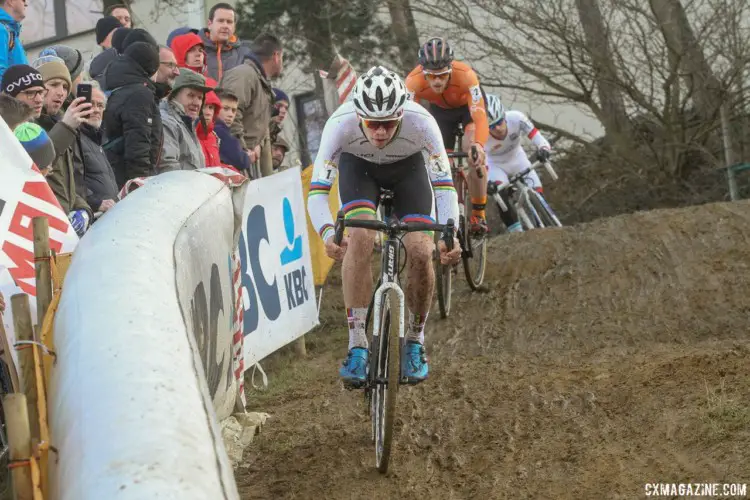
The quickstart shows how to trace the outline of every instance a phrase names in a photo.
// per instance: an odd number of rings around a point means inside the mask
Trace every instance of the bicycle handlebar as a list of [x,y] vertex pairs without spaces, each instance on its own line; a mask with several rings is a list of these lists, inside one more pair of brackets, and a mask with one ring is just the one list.
[[441,238],[445,243],[448,250],[452,250],[454,245],[454,230],[455,224],[453,219],[448,219],[447,224],[441,224],[418,222],[401,222],[396,217],[392,217],[390,221],[384,222],[380,220],[358,219],[352,219],[346,220],[342,211],[339,211],[336,219],[334,241],[336,245],[340,245],[345,227],[369,229],[389,233],[404,233],[422,231],[441,231]]
[[492,194],[507,189],[514,184],[519,181],[523,182],[523,179],[533,170],[537,170],[543,167],[556,182],[559,178],[549,161],[544,162],[536,161],[532,166],[526,169],[521,172],[510,177],[508,183],[501,186],[492,185],[494,189],[492,193],[488,192],[488,194]]

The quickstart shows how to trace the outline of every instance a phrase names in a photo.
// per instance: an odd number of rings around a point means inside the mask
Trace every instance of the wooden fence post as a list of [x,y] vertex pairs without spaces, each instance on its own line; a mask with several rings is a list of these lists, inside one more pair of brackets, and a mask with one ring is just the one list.
[[11,463],[12,486],[14,493],[14,500],[33,500],[32,470],[29,464],[23,463],[31,458],[32,451],[30,425],[28,411],[27,400],[24,394],[15,393],[3,396],[3,407],[5,415],[6,427],[9,444],[9,456]]
[[33,229],[36,284],[37,314],[37,324],[39,329],[41,329],[44,316],[52,300],[53,295],[50,258],[49,232],[48,219],[44,216],[32,218]]
[[[38,405],[38,393],[36,385],[34,354],[31,344],[21,344],[17,350],[18,356],[21,391],[25,394],[28,407],[29,426],[31,431],[31,436],[38,441],[40,437]],[[15,333],[17,342],[34,342],[34,338],[29,300],[29,296],[23,293],[12,295],[11,300]]]

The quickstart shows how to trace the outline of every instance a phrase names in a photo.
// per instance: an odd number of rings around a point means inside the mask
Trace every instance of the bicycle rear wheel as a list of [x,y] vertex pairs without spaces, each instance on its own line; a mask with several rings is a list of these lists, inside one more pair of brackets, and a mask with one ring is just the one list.
[[459,236],[462,246],[462,259],[466,279],[471,289],[475,291],[479,289],[483,282],[485,273],[487,254],[487,240],[486,235],[473,235],[470,229],[470,224],[471,204],[468,184],[463,176],[459,187],[462,190],[465,209],[460,221],[460,225],[462,236]]
[[529,201],[538,215],[544,227],[562,227],[562,225],[542,196],[537,191],[531,190],[529,194]]
[[396,400],[399,386],[400,372],[400,352],[401,348],[400,329],[401,320],[400,313],[400,303],[396,290],[390,289],[382,297],[379,328],[374,332],[370,365],[373,385],[371,396],[371,415],[375,440],[376,466],[381,473],[386,473],[389,463],[393,437],[393,428],[396,412]]
[[[440,314],[441,318],[447,318],[450,314],[452,291],[452,266],[446,266],[441,263],[439,253],[436,248],[435,271],[436,292],[437,296]],[[440,239],[440,234],[436,233],[436,246]]]

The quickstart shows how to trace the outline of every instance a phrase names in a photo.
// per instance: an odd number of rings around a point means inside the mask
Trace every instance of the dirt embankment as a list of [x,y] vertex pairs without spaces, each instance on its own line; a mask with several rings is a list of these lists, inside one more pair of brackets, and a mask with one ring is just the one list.
[[453,316],[440,322],[435,311],[428,323],[428,348],[431,358],[431,378],[425,384],[399,392],[399,418],[390,474],[384,477],[373,471],[374,453],[369,440],[369,425],[360,393],[343,391],[335,372],[347,346],[338,278],[325,289],[323,328],[308,337],[309,359],[296,362],[283,353],[269,362],[271,390],[248,395],[253,408],[273,415],[236,473],[243,498],[644,498],[646,482],[750,482],[750,318],[750,203],[742,202],[627,215],[574,227],[498,237],[491,241],[487,294],[470,294],[464,282],[455,280]]

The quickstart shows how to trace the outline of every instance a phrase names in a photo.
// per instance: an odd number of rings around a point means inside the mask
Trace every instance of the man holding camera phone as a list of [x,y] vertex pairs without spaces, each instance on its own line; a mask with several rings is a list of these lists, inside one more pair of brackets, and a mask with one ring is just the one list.
[[74,151],[78,146],[77,142],[79,129],[89,116],[93,106],[83,97],[78,97],[71,102],[67,110],[63,110],[63,106],[72,86],[70,74],[62,59],[54,56],[44,56],[32,62],[32,66],[41,74],[44,87],[42,114],[37,118],[37,123],[47,131],[54,145],[57,156],[52,166],[52,170],[47,179],[49,184],[79,237],[84,234],[93,219],[93,212],[86,201],[86,189],[81,172],[76,176],[74,157]]

